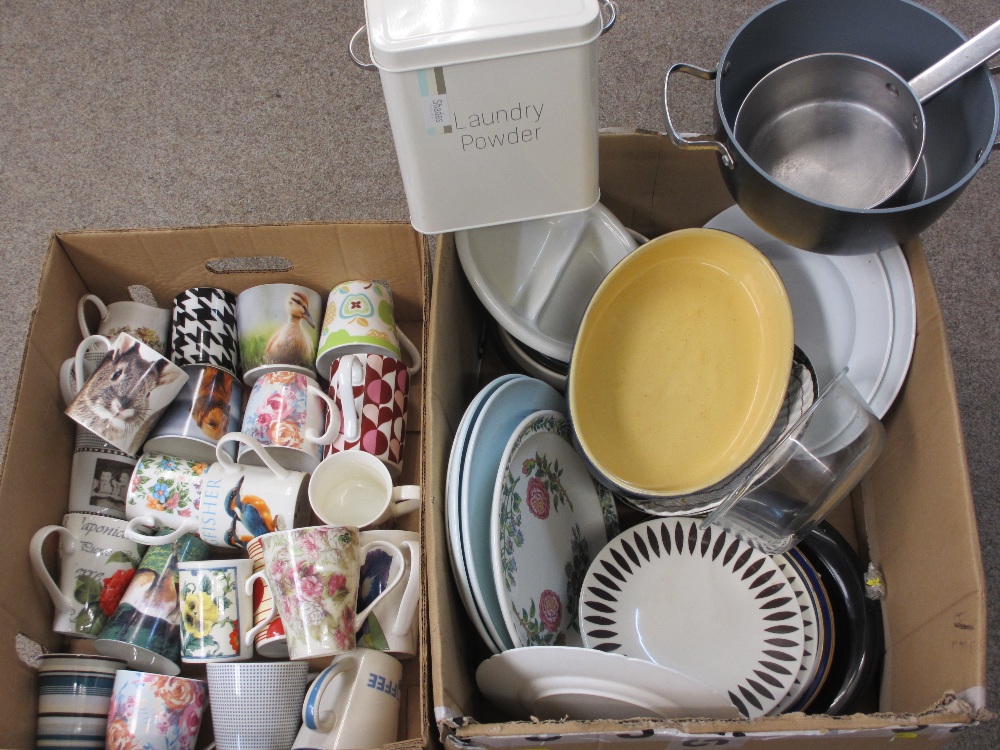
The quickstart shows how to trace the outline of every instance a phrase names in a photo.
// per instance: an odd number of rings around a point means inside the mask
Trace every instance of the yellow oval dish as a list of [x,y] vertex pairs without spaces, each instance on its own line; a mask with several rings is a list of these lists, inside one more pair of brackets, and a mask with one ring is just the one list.
[[655,238],[622,260],[600,284],[584,314],[572,355],[568,385],[568,403],[574,431],[582,451],[596,471],[626,493],[639,496],[677,496],[693,493],[719,482],[740,467],[760,447],[776,419],[788,385],[794,341],[791,305],[779,275],[760,250],[735,235],[711,229],[684,229]]

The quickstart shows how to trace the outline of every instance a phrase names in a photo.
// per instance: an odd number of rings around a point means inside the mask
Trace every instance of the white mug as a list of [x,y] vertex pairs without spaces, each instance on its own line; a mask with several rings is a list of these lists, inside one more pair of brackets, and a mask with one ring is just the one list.
[[417,509],[420,505],[420,487],[416,485],[393,486],[391,477],[385,465],[373,455],[358,451],[349,451],[331,455],[322,461],[313,473],[309,483],[309,501],[315,515],[327,524],[354,526],[363,529],[380,526]]
[[[234,432],[223,436],[216,446],[216,463],[211,464],[200,478],[199,508],[192,518],[165,517],[158,520],[176,530],[172,534],[160,536],[150,536],[137,533],[136,525],[151,525],[152,518],[140,515],[132,518],[128,536],[146,545],[169,544],[187,533],[197,533],[204,542],[215,547],[245,549],[247,542],[254,537],[303,525],[307,519],[307,507],[304,501],[306,474],[285,469],[275,462],[255,439],[241,433]],[[243,443],[259,454],[263,467],[243,466],[234,462],[226,448],[229,442]]]
[[[403,578],[404,582],[376,603],[358,632],[357,641],[358,646],[379,650],[401,659],[411,658],[416,655],[419,641],[417,611],[420,598],[420,585],[421,570],[419,533],[400,530],[370,530],[359,533],[362,545],[374,541],[383,541],[401,550],[404,567]],[[363,609],[387,587],[394,574],[392,558],[379,549],[369,553],[361,569],[357,608]]]
[[125,506],[128,488],[137,459],[115,448],[77,424],[71,468],[68,509],[72,512],[96,513],[125,519]]
[[253,656],[253,645],[246,643],[245,635],[252,626],[253,616],[252,596],[246,592],[246,581],[252,573],[253,563],[248,559],[187,561],[178,563],[178,595],[180,610],[180,656],[184,663],[203,663],[248,660]]
[[[78,300],[77,314],[81,332],[84,337],[88,337],[94,332],[113,339],[120,333],[124,332],[143,342],[161,354],[165,354],[171,311],[133,301],[114,302],[107,305],[96,295],[86,294]],[[93,303],[98,309],[100,316],[100,322],[96,331],[90,331],[86,321],[85,310],[87,301]]]
[[321,748],[325,750],[355,750],[359,748],[379,748],[396,741],[399,717],[402,665],[396,658],[379,651],[360,648],[334,658],[330,666],[319,675],[308,689],[302,709],[303,724],[292,748]]

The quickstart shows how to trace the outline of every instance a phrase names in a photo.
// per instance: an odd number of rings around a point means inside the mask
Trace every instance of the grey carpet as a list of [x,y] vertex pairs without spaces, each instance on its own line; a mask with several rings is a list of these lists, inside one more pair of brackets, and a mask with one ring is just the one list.
[[[304,0],[131,3],[106,1],[0,0],[0,352],[0,439],[5,436],[26,329],[48,236],[53,229],[173,226],[239,222],[407,218],[406,208],[378,76],[355,67],[346,56],[346,41],[363,20],[363,1],[319,3]],[[1000,190],[1000,164],[987,164],[955,206],[923,236],[950,337],[990,595],[989,695],[1000,689],[1000,555],[1000,446],[997,441],[1000,334],[1000,221],[996,196]],[[714,67],[728,38],[745,18],[766,4],[760,0],[622,0],[618,25],[601,42],[601,125],[661,130],[661,80],[668,64],[679,60]],[[926,4],[971,35],[1000,16],[996,0],[929,0]],[[685,129],[705,128],[709,124],[708,93],[695,87],[684,95],[678,116]],[[1000,721],[959,735],[955,748],[1000,747]]]

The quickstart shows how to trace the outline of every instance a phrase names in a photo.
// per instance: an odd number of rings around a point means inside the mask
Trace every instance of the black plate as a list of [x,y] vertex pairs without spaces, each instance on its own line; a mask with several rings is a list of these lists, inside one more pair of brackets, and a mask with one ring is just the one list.
[[796,546],[812,564],[826,588],[830,600],[835,630],[834,654],[826,681],[806,710],[811,714],[843,715],[855,712],[861,698],[879,674],[884,650],[884,640],[881,604],[864,596],[866,567],[846,539],[827,522],[822,522]]

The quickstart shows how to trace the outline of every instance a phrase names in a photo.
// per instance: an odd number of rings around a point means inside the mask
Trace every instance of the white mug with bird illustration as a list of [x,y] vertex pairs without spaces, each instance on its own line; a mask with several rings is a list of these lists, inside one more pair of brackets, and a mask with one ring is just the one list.
[[247,289],[238,295],[236,311],[244,382],[250,386],[264,373],[277,370],[300,372],[312,378],[316,378],[315,361],[319,333],[318,321],[322,320],[322,298],[318,293],[306,287],[292,284],[264,284]]
[[[127,536],[146,545],[169,544],[187,533],[194,533],[210,546],[227,549],[244,549],[250,540],[263,534],[303,526],[308,519],[307,473],[283,469],[253,437],[237,432],[222,436],[216,447],[217,461],[206,468],[199,478],[199,503],[193,516],[180,517],[155,511],[150,515],[128,509],[131,520]],[[258,454],[263,466],[243,466],[234,462],[226,445],[233,442],[247,445]],[[175,532],[160,536],[145,535],[138,530],[141,525],[151,526],[156,523],[173,528]]]

